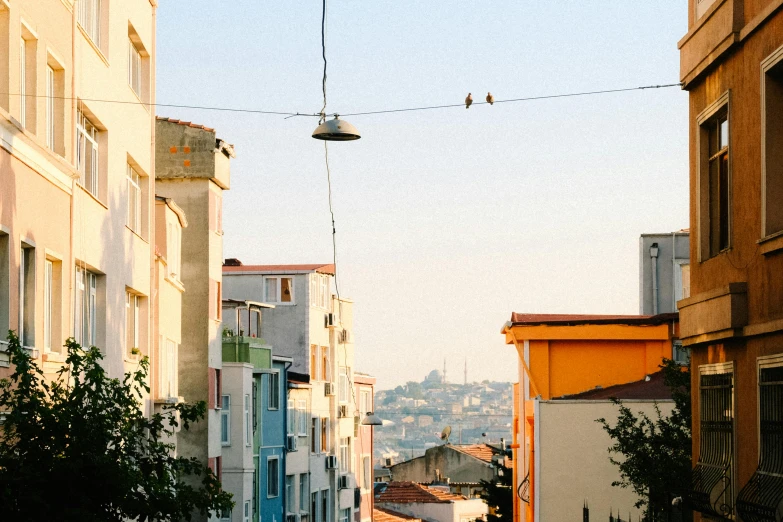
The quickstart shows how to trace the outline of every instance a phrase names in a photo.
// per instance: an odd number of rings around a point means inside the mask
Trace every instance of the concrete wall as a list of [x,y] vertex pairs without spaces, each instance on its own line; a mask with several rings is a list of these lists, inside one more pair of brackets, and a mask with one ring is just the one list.
[[391,467],[392,476],[395,481],[409,481],[427,483],[436,481],[436,470],[438,470],[442,477],[447,478],[453,483],[472,482],[478,483],[481,479],[492,480],[495,474],[489,464],[454,449],[449,445],[440,445],[435,447],[427,449],[423,458],[418,458],[397,464]]
[[[611,508],[625,516],[630,512],[633,520],[642,513],[633,507],[638,497],[630,490],[611,486],[612,482],[620,479],[618,468],[610,462],[607,449],[613,442],[595,419],[606,418],[612,425],[619,412],[618,407],[609,401],[540,401],[538,419],[540,434],[538,448],[540,463],[534,482],[538,487],[537,520],[577,520],[581,515],[584,502],[588,502],[592,516],[596,518],[604,517]],[[654,401],[627,401],[622,402],[634,412],[641,411],[655,418]],[[668,415],[673,407],[673,401],[657,401],[663,414]]]
[[[673,232],[669,234],[643,234],[639,241],[639,314],[644,315],[655,315],[661,313],[669,313],[677,311],[676,301],[688,296],[683,294],[683,287],[687,293],[689,289],[690,238],[688,232]],[[650,249],[653,244],[657,244],[658,249],[655,263],[651,255]],[[653,287],[657,280],[657,307],[654,300],[656,292]],[[683,266],[687,267],[684,271],[685,281],[683,281]],[[654,274],[654,264],[656,269]]]

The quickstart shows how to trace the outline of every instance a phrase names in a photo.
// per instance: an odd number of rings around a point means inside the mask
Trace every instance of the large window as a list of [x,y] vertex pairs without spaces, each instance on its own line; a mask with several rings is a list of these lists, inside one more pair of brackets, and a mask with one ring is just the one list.
[[266,277],[264,281],[265,287],[265,299],[267,303],[288,304],[294,304],[293,285],[293,277]]
[[308,480],[308,476],[305,472],[299,475],[299,509],[303,514],[308,512],[308,501],[309,493]]
[[762,92],[762,197],[762,220],[763,226],[762,237],[769,236],[783,231],[783,207],[780,203],[783,199],[783,120],[780,116],[783,112],[783,47],[780,47],[770,56],[762,62],[763,79]]
[[351,511],[350,507],[345,509],[341,509],[340,512],[340,522],[348,522],[351,518]]
[[298,417],[297,412],[295,406],[295,400],[289,399],[287,402],[286,418],[287,430],[287,435],[295,435],[297,432],[297,427],[296,425]]
[[221,421],[221,446],[231,446],[230,437],[231,428],[230,409],[231,399],[230,395],[222,395],[221,400],[220,423]]
[[279,496],[280,492],[279,481],[280,476],[279,461],[278,457],[274,456],[275,457],[268,457],[267,462],[267,497],[271,498]]
[[294,485],[295,475],[286,475],[285,480],[286,509],[288,513],[296,513],[295,483]]
[[61,352],[61,287],[61,261],[50,259],[46,259],[44,267],[44,330],[43,334],[44,340],[44,348],[45,352]]
[[77,5],[78,9],[77,18],[78,23],[90,39],[99,47],[101,43],[101,17],[102,11],[101,0],[78,0]]
[[74,323],[74,330],[75,340],[81,345],[86,348],[96,344],[97,318],[96,320],[97,306],[97,275],[81,267],[76,268]]
[[126,320],[126,357],[131,358],[137,357],[141,353],[140,348],[140,326],[139,322],[140,318],[140,296],[130,292],[126,292],[125,306]]
[[330,519],[329,514],[329,491],[330,490],[326,489],[321,491],[321,516],[320,518],[321,522],[329,522]]
[[20,122],[22,126],[34,133],[36,132],[37,82],[37,41],[35,37],[23,23],[21,30],[22,35],[20,43],[20,60],[19,58],[20,72],[19,86],[20,92]]
[[349,387],[350,385],[349,373],[349,369],[341,366],[339,369],[339,403],[347,403],[349,399],[350,393]]
[[702,260],[715,256],[730,246],[731,222],[731,187],[729,143],[729,106],[727,93],[714,103],[698,118],[700,145],[700,243]]
[[320,419],[316,417],[312,417],[310,425],[311,431],[310,437],[311,439],[311,453],[319,453],[319,423]]
[[692,479],[691,503],[696,511],[723,518],[733,516],[734,491],[733,486],[734,415],[733,372],[732,362],[712,365],[699,366],[699,426],[700,430],[698,462],[693,470]]
[[142,56],[140,51],[131,39],[128,40],[129,50],[128,73],[128,83],[137,96],[142,97]]
[[339,458],[339,468],[341,472],[347,472],[351,471],[350,437],[340,437]]
[[142,199],[141,176],[135,171],[131,165],[127,165],[126,173],[127,193],[128,200],[127,225],[129,228],[138,234],[141,234],[142,218]]
[[318,511],[319,504],[318,500],[319,494],[318,492],[311,492],[311,511],[313,519],[312,522],[321,522],[321,518],[319,515],[319,509]]
[[98,129],[80,109],[77,109],[77,123],[76,127],[77,141],[77,156],[76,167],[80,174],[80,182],[85,189],[98,198],[99,182],[98,178],[99,166],[99,162]]
[[371,396],[370,390],[365,389],[361,389],[359,394],[360,414],[361,418],[365,417],[367,413],[373,411]]
[[303,437],[307,437],[307,420],[308,416],[307,405],[307,400],[299,400],[297,409],[298,415],[297,427],[298,429],[298,436]]
[[280,408],[280,376],[279,372],[275,372],[268,374],[268,409],[272,410],[276,410]]
[[330,294],[329,275],[314,273],[310,275],[310,305],[316,307],[328,310]]

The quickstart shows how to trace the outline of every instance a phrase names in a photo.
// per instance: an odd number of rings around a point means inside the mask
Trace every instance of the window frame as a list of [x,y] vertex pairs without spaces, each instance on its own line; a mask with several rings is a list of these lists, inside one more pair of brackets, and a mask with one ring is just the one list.
[[[732,248],[733,213],[732,166],[731,97],[728,89],[696,117],[698,144],[698,204],[699,260],[703,262],[718,256]],[[713,203],[710,192],[711,165],[718,161],[718,179],[720,183],[720,160],[726,155],[726,181],[725,194],[727,203],[726,220],[726,245],[722,245],[720,239],[722,223],[713,224],[711,214]],[[720,123],[724,117],[727,125],[728,137],[726,147],[720,147]],[[717,139],[717,150],[711,152],[710,145],[712,136]],[[715,232],[719,233],[717,248],[712,244]],[[721,214],[720,193],[719,189],[718,214]]]
[[143,59],[142,52],[129,35],[128,40],[129,49],[128,56],[128,85],[140,100],[142,96],[143,82]]
[[338,400],[340,404],[346,404],[349,402],[351,381],[350,383],[350,368],[343,366],[339,366],[338,387]]
[[19,248],[20,258],[19,266],[18,301],[18,336],[21,343],[24,347],[34,347],[36,340],[35,332],[36,282],[37,277],[36,264],[36,247],[23,241]]
[[301,473],[299,476],[299,509],[300,513],[309,513],[308,499],[309,495],[309,477],[307,473]]
[[347,473],[351,472],[351,437],[340,437],[339,442],[339,471],[342,473]]
[[46,147],[53,151],[56,151],[56,99],[57,94],[56,89],[56,76],[55,69],[47,63],[46,68],[45,88],[46,96],[46,110],[45,127],[46,125],[45,141]]
[[77,8],[77,23],[87,37],[100,49],[102,41],[101,27],[102,17],[102,4],[101,0],[79,0]]
[[[100,170],[99,166],[100,158],[100,146],[98,138],[100,130],[92,120],[78,106],[77,110],[76,127],[76,158],[75,165],[80,174],[79,183],[84,189],[100,200],[99,192],[101,188],[100,183]],[[88,143],[90,146],[89,150],[90,156],[90,171],[88,176],[86,158],[88,151]]]
[[[141,352],[140,342],[141,340],[140,324],[141,312],[141,296],[133,291],[126,289],[125,304],[125,355],[126,359],[134,359],[138,358]],[[138,350],[138,354],[133,353],[134,348]]]
[[[778,226],[778,230],[770,230],[768,222],[768,188],[773,175],[769,164],[774,164],[777,168],[774,179],[777,183],[777,192],[783,191],[783,166],[778,165],[779,161],[770,158],[770,148],[777,146],[779,150],[777,155],[779,159],[783,153],[779,140],[783,138],[783,125],[778,118],[768,118],[768,113],[775,113],[775,107],[769,107],[776,104],[778,108],[783,107],[783,46],[780,46],[761,62],[760,70],[761,100],[761,234],[761,239],[768,239],[783,236],[783,220]],[[775,99],[770,95],[768,82],[778,84],[776,88],[777,92]],[[778,126],[776,137],[770,130],[775,122]],[[780,75],[776,81],[773,75]]]
[[[294,286],[295,288],[295,279],[293,275],[275,275],[273,276],[264,276],[263,281],[263,293],[265,302],[278,305],[279,306],[292,306],[296,304]],[[288,301],[281,301],[282,289],[282,280],[287,278],[290,282],[289,284],[290,300]],[[274,299],[270,299],[269,294],[269,286],[273,281],[275,293]]]
[[320,453],[320,448],[319,444],[320,440],[320,417],[311,417],[310,427],[310,431],[311,435],[310,448],[311,454],[316,454]]
[[297,432],[297,436],[302,437],[308,437],[307,428],[307,419],[308,417],[307,400],[303,400],[299,399],[297,406],[297,413],[298,417],[297,426],[298,430]]
[[[98,274],[97,274],[82,266],[75,266],[75,290],[74,295],[75,299],[74,328],[74,339],[84,348],[88,348],[97,344],[97,305],[98,283]],[[85,310],[87,312],[86,323],[84,314]],[[86,333],[89,338],[84,338]]]
[[295,481],[296,475],[294,474],[288,475],[288,473],[285,477],[285,488],[286,512],[291,514],[296,513]]
[[128,201],[126,221],[126,226],[135,233],[142,236],[142,221],[143,203],[142,177],[129,162],[126,169],[126,184]]
[[[280,496],[280,467],[279,463],[280,459],[277,455],[267,456],[267,498],[276,498]],[[272,470],[273,464],[274,462],[274,470]],[[275,489],[273,490],[273,484]]]
[[267,386],[268,395],[267,410],[280,410],[280,371],[272,371],[268,373]]
[[[221,394],[221,409],[220,414],[221,424],[220,422],[221,430],[221,447],[231,447],[231,420],[230,416],[231,394]],[[225,424],[225,434],[224,431],[224,422]]]

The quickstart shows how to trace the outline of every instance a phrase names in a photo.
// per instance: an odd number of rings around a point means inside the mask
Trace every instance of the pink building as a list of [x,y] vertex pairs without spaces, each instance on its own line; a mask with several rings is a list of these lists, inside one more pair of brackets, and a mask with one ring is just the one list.
[[358,408],[355,419],[354,466],[356,480],[354,522],[367,522],[372,520],[373,506],[373,427],[360,424],[368,412],[374,411],[374,386],[376,382],[375,378],[365,374],[354,372],[354,381],[355,397]]

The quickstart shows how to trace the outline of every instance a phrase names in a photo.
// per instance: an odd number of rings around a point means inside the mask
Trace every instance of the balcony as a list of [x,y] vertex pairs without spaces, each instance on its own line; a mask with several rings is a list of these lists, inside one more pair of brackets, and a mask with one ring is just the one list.
[[688,346],[742,336],[742,330],[748,321],[747,284],[743,282],[735,282],[722,287],[698,294],[678,302],[680,317],[680,333],[683,345]]

